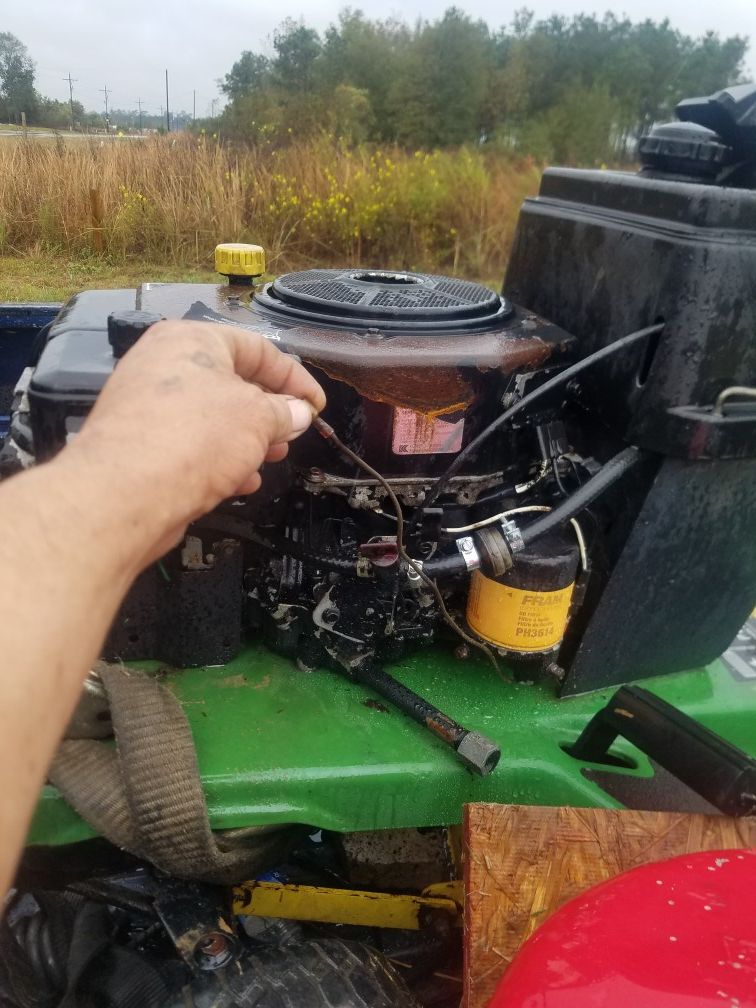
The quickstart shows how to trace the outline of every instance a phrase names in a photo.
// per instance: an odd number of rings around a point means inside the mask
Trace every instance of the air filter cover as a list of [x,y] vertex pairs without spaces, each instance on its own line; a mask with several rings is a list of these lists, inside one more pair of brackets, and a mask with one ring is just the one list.
[[443,276],[376,270],[356,270],[316,269],[282,275],[256,296],[257,305],[274,313],[305,321],[331,325],[367,328],[372,326],[396,331],[435,332],[494,328],[513,313],[511,305],[493,291],[477,283]]

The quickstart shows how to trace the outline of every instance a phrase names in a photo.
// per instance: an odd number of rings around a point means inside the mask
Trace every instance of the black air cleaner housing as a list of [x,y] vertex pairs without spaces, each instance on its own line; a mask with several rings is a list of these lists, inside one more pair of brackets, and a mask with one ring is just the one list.
[[474,282],[441,276],[373,270],[339,270],[317,269],[283,275],[265,288],[257,298],[258,306],[293,319],[337,325],[379,327],[386,331],[410,331],[434,334],[496,327],[513,314],[513,308],[507,301],[489,289]]
[[[435,474],[443,470],[455,455],[499,410],[502,397],[516,377],[565,358],[572,340],[567,333],[529,311],[525,312],[484,286],[457,278],[389,271],[317,269],[287,274],[255,291],[236,285],[146,284],[136,290],[84,292],[73,297],[54,322],[29,389],[36,457],[50,458],[78,428],[117,361],[108,340],[107,320],[110,313],[134,309],[161,317],[217,321],[255,330],[301,359],[325,387],[329,402],[324,417],[341,433],[352,448],[387,475]],[[290,458],[296,468],[323,467],[338,474],[352,471],[312,432],[292,445]],[[472,461],[466,472],[477,474],[493,468],[488,456]]]

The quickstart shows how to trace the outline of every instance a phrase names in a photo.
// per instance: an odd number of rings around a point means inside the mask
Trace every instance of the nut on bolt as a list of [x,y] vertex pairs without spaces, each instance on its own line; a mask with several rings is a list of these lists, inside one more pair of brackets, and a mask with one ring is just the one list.
[[237,958],[239,952],[238,943],[234,936],[230,933],[220,930],[207,932],[198,940],[194,950],[194,958],[198,968],[204,971],[212,972],[222,969]]
[[477,732],[467,732],[455,751],[463,763],[470,769],[481,776],[487,776],[495,769],[499,761],[501,754],[499,747],[493,742]]

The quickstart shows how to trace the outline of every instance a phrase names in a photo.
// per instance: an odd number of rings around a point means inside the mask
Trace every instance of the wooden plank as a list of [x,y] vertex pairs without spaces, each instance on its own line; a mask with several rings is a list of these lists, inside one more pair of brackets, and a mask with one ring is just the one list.
[[621,810],[531,807],[511,805],[473,804],[466,807],[464,833],[465,863],[465,955],[463,1008],[485,1008],[504,969],[525,939],[557,908],[587,888],[635,866],[693,851],[756,846],[756,820],[705,815]]

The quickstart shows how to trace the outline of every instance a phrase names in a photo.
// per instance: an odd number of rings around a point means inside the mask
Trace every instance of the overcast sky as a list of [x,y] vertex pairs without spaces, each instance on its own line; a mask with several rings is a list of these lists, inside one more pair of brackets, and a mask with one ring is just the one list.
[[[62,79],[70,72],[75,79],[73,95],[89,109],[103,109],[102,87],[108,87],[110,108],[135,108],[140,97],[145,111],[159,112],[164,102],[164,70],[169,70],[171,109],[192,110],[192,92],[196,88],[197,116],[209,114],[211,100],[219,95],[216,83],[230,68],[243,49],[269,49],[272,32],[284,17],[302,18],[319,30],[335,19],[344,2],[336,0],[282,0],[270,3],[248,0],[68,0],[3,0],[0,15],[0,31],[9,31],[24,41],[37,65],[37,87],[44,95],[67,100],[68,84]],[[756,0],[720,0],[716,4],[684,0],[627,0],[623,7],[614,9],[636,20],[669,18],[675,27],[694,36],[713,28],[722,35],[743,34],[756,41]],[[492,0],[457,0],[458,7],[496,27],[509,21],[514,10],[525,5],[541,16],[605,11],[604,5],[595,7],[590,0],[518,0],[509,7]],[[407,20],[438,17],[452,0],[402,0],[401,4],[371,5],[354,1],[350,6],[362,8],[369,17],[400,13]],[[747,55],[748,76],[756,78],[756,45]]]

